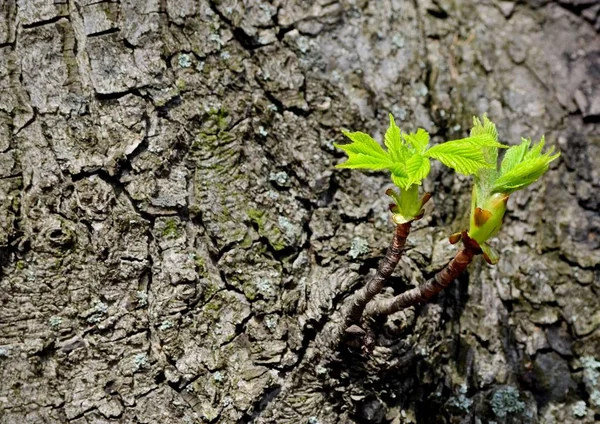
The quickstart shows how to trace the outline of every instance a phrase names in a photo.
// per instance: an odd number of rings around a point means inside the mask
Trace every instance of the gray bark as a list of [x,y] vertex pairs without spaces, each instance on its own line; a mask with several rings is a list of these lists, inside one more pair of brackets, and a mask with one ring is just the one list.
[[[594,1],[302,0],[128,0],[105,2],[82,0],[0,0],[0,423],[429,423],[592,423],[600,413],[600,92],[599,7]],[[393,231],[384,194],[390,182],[385,175],[333,170],[342,157],[331,144],[342,139],[340,127],[383,135],[389,110],[404,130],[426,127],[435,142],[465,136],[473,115],[488,112],[506,143],[516,144],[521,136],[542,136],[562,150],[562,156],[540,183],[511,197],[505,227],[494,243],[503,256],[494,268],[477,259],[463,276],[430,303],[376,322],[376,347],[371,354],[332,348],[327,332],[339,324],[341,308],[381,259]],[[457,251],[446,243],[448,234],[466,228],[470,189],[469,180],[435,166],[426,184],[434,207],[413,227],[405,253],[384,297],[410,289],[444,267]]]

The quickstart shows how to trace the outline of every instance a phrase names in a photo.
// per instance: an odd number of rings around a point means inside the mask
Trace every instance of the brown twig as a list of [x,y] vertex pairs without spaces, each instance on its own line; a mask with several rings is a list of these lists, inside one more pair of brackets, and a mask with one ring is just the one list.
[[392,298],[377,300],[370,303],[367,307],[365,313],[367,316],[388,315],[392,314],[401,310],[427,301],[453,282],[466,268],[471,262],[474,256],[482,252],[477,242],[469,238],[465,231],[462,236],[464,244],[464,248],[460,250],[447,266],[430,279],[418,287],[414,288]]
[[359,324],[366,306],[383,288],[384,284],[389,278],[396,267],[402,255],[407,238],[410,231],[411,222],[396,225],[394,236],[385,256],[380,263],[376,274],[370,279],[366,285],[356,292],[352,299],[351,304],[346,315],[343,323],[344,327],[343,330],[347,330],[351,326],[355,324]]

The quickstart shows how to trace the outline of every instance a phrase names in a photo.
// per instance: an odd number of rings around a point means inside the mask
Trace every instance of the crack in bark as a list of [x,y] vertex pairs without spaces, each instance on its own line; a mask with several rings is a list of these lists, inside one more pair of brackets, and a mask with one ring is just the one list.
[[88,38],[99,37],[106,35],[108,35],[120,32],[120,28],[116,27],[112,28],[110,28],[105,30],[94,33],[88,34],[87,35]]
[[60,15],[62,16],[57,16],[50,19],[22,25],[23,29],[30,29],[39,27],[49,25],[56,23],[62,19],[69,20],[69,19],[68,15]]

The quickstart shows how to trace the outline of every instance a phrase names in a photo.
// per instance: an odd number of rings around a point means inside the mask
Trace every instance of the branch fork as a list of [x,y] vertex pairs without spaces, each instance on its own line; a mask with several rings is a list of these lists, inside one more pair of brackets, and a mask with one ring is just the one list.
[[467,231],[462,231],[459,238],[454,234],[449,241],[453,244],[462,239],[463,247],[447,265],[433,277],[418,286],[392,298],[380,299],[375,299],[376,295],[380,293],[401,258],[410,229],[412,221],[396,225],[394,236],[385,256],[380,263],[376,274],[354,295],[342,321],[344,336],[354,339],[359,338],[365,342],[369,341],[369,345],[374,342],[372,333],[361,326],[361,320],[365,317],[387,316],[404,309],[426,302],[452,283],[467,267],[476,255],[481,254],[482,250],[477,241],[469,237]]
[[413,306],[426,302],[452,283],[467,267],[472,261],[475,255],[483,253],[478,243],[469,237],[466,231],[462,231],[462,239],[464,246],[446,266],[434,276],[419,286],[402,293],[392,298],[376,300],[368,304],[365,310],[365,316],[386,316],[407,308]]

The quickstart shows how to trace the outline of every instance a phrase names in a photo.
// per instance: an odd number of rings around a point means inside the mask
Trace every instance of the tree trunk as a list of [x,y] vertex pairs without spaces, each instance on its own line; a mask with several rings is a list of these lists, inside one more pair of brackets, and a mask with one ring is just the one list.
[[[100,2],[84,0],[5,0],[0,2],[0,423],[322,423],[591,423],[600,418],[600,62],[599,7],[594,1],[270,0],[130,0]],[[503,230],[493,243],[502,256],[494,268],[478,257],[463,275],[429,303],[375,322],[375,349],[369,353],[337,346],[328,335],[340,322],[340,310],[381,260],[394,231],[384,194],[391,183],[386,175],[333,170],[342,155],[331,144],[342,140],[341,127],[383,136],[390,111],[405,132],[420,126],[432,132],[434,142],[465,137],[473,115],[486,112],[498,127],[502,142],[514,144],[523,136],[545,137],[563,153],[540,183],[511,197]],[[471,181],[435,166],[424,188],[434,196],[424,218],[414,224],[402,259],[382,297],[396,295],[428,279],[457,253],[446,238],[467,225]]]

